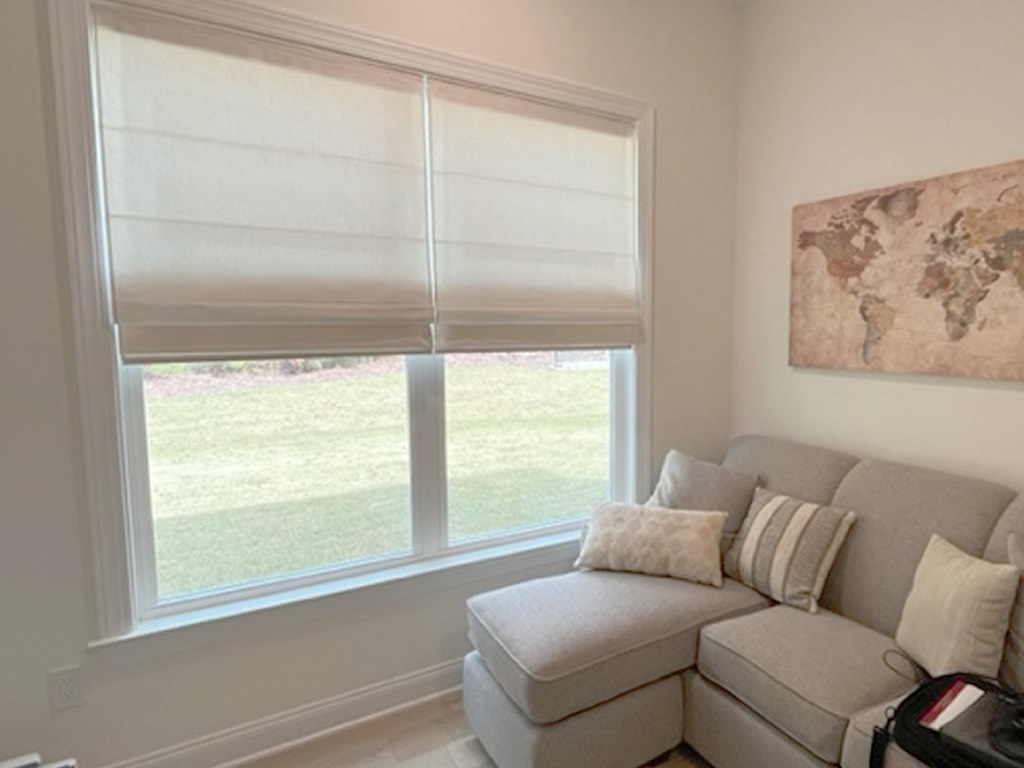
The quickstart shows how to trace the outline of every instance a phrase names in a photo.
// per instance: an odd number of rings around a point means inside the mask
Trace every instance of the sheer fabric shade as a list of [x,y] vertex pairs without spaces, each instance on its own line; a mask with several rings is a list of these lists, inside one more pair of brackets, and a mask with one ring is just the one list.
[[141,361],[403,352],[629,346],[638,323],[634,123],[437,80],[349,57],[117,6],[99,6],[95,41],[107,243],[113,310],[124,360]]
[[351,59],[238,35],[227,31],[120,9],[99,14],[96,41],[108,239],[114,312],[124,359],[137,360],[430,350],[433,313],[426,241],[422,78]]
[[519,348],[614,347],[633,344],[638,315],[636,266],[634,124],[454,84],[434,82],[430,88],[432,128],[437,320],[436,343],[441,351]]

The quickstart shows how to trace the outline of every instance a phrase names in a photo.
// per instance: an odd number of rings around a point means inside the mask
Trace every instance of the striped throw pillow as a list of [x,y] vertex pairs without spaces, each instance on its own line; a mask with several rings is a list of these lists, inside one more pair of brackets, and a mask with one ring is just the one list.
[[830,570],[856,516],[854,512],[816,504],[758,488],[739,533],[725,557],[724,568],[727,575],[780,602],[815,613]]

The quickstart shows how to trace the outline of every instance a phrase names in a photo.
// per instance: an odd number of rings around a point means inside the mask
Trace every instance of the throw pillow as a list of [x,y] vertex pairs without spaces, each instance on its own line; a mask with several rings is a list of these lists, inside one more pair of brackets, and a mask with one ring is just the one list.
[[581,567],[667,576],[718,586],[722,584],[720,557],[720,536],[727,514],[720,511],[675,510],[656,506],[612,502],[600,505],[594,509],[576,566]]
[[816,504],[758,488],[739,533],[726,555],[725,573],[779,602],[814,613],[833,563],[856,517],[854,512]]
[[[1024,589],[1018,588],[1015,602],[1011,612],[1004,654],[1000,671],[1000,679],[1016,691],[1024,693]],[[1010,533],[1007,538],[1008,561],[1024,573],[1024,537],[1019,533]]]
[[730,514],[723,529],[731,535],[736,532],[751,501],[751,497],[758,480],[756,475],[731,470],[719,465],[697,459],[672,449],[665,457],[659,480],[648,504],[676,509],[724,511]]
[[895,637],[897,644],[934,677],[959,671],[993,677],[999,672],[1010,615],[1020,579],[1018,568],[1009,564],[996,564],[968,555],[937,534],[933,534],[917,567],[910,592],[906,599]]

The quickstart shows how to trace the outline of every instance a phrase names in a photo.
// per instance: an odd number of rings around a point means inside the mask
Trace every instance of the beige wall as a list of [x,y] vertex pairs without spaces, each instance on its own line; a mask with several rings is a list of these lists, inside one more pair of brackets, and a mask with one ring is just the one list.
[[739,128],[733,407],[734,430],[765,432],[992,478],[1024,490],[1024,384],[790,369],[787,365],[790,213],[794,204],[1024,157],[1024,103],[1022,99],[1024,4],[1016,0],[866,0],[824,3],[819,0],[761,0],[744,12],[741,36],[741,100]]
[[[0,225],[3,271],[0,280],[0,614],[0,755],[33,749],[76,754],[87,768],[131,757],[456,658],[466,650],[463,605],[466,595],[498,584],[494,577],[442,587],[416,598],[385,597],[358,605],[336,598],[237,619],[101,652],[85,652],[91,609],[89,551],[68,366],[66,294],[56,175],[44,8],[40,0],[5,0],[0,6]],[[708,456],[720,452],[728,438],[731,324],[737,21],[734,7],[715,0],[485,0],[283,0],[275,5],[336,23],[637,97],[658,108],[653,422],[653,454],[656,458],[670,445]],[[46,700],[45,675],[51,668],[81,663],[85,677],[85,706],[51,717]]]

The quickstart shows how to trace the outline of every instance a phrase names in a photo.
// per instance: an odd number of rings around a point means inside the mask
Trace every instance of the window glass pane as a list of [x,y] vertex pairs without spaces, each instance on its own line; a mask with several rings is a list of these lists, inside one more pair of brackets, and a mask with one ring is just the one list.
[[605,351],[452,354],[446,357],[446,395],[449,539],[453,542],[582,517],[588,515],[592,504],[608,498],[609,479],[610,393],[609,358]]
[[411,551],[411,532],[405,372],[401,356],[146,365],[144,374],[151,491],[159,598],[168,597]]

